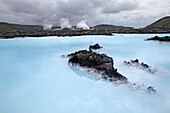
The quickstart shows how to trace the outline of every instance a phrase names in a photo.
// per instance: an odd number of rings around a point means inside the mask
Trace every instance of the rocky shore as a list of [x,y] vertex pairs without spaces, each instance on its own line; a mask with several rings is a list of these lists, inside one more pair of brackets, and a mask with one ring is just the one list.
[[170,42],[170,36],[161,37],[157,36],[154,37],[146,39],[146,41],[154,40],[155,41],[161,41]]
[[64,30],[48,31],[42,31],[44,30],[40,31],[19,31],[3,32],[1,30],[0,35],[0,39],[5,39],[19,37],[25,38],[28,37],[35,37],[52,36],[73,36],[90,35],[112,35],[112,33],[124,33],[131,34],[136,33],[134,34],[148,33],[152,34],[153,33],[169,33],[170,31],[160,30],[154,30],[138,29],[114,29],[110,30],[106,29],[92,29],[88,30],[76,29],[77,30],[64,29]]
[[24,37],[22,38],[29,37],[36,37],[51,36],[74,36],[89,35],[112,35],[112,32],[111,32],[107,30],[57,30],[55,31],[39,31],[25,32],[21,31],[23,32],[19,31],[9,32],[0,32],[0,38],[3,39],[11,38],[20,37]]

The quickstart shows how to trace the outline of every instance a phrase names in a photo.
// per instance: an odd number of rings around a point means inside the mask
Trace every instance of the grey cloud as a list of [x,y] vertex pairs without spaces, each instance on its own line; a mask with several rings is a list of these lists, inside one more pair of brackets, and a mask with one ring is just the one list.
[[118,13],[122,11],[128,11],[136,9],[138,5],[138,3],[131,0],[127,0],[113,1],[108,0],[108,2],[105,2],[103,6],[102,11],[104,13]]
[[165,1],[157,0],[137,0],[139,1],[133,0],[0,0],[1,7],[0,8],[0,21],[13,22],[13,23],[26,24],[37,24],[41,25],[48,24],[59,25],[60,19],[63,18],[68,18],[70,22],[71,25],[75,25],[82,20],[86,20],[87,24],[91,26],[102,23],[106,23],[118,25],[123,25],[127,26],[140,27],[146,26],[147,24],[151,23],[157,19],[170,14],[169,0],[163,0]]

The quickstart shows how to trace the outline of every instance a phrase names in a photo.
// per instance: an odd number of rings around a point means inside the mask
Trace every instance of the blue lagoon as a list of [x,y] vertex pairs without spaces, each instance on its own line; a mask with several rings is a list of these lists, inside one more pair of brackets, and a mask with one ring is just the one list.
[[[170,36],[170,34],[113,34],[113,36],[86,36],[64,37],[54,37],[32,38],[25,38],[3,39],[0,40],[0,112],[3,113],[170,113],[170,43],[166,42],[150,41],[145,41],[143,40],[157,35],[160,36]],[[65,55],[82,49],[88,49],[88,45],[98,43],[105,48],[98,53],[104,53],[113,58],[114,62],[114,67],[118,69],[118,72],[127,77],[130,82],[154,87],[157,91],[156,93],[150,93],[143,90],[135,90],[130,88],[125,85],[120,85],[95,78],[95,75],[91,75],[76,68],[69,66],[67,58],[62,58],[61,55]],[[158,72],[154,74],[149,73],[134,67],[130,67],[123,65],[123,61],[126,60],[136,59],[136,58],[156,68]]]

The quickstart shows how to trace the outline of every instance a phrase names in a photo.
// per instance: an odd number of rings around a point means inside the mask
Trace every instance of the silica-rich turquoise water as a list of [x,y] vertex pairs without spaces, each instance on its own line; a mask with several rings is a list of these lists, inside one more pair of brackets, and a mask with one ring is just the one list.
[[[153,41],[144,41],[144,39],[149,38],[157,34],[117,34],[114,36],[89,36],[67,37],[55,37],[33,38],[20,38],[4,40],[0,40],[0,112],[3,113],[170,113],[170,43]],[[118,85],[100,80],[99,80],[93,75],[89,75],[85,72],[79,70],[79,69],[69,66],[67,62],[68,58],[62,58],[61,55],[66,54],[83,49],[87,49],[90,44],[98,43],[105,48],[99,53],[104,53],[114,58],[114,67],[117,68],[120,73],[127,77],[130,82],[139,84],[143,84],[147,86],[154,86],[158,93],[149,93],[143,90],[134,90],[124,85]],[[128,67],[123,65],[123,61],[126,60],[136,59],[137,57],[142,62],[144,62],[158,69],[158,73],[151,74],[134,67]],[[165,36],[170,34],[159,34],[159,36]]]

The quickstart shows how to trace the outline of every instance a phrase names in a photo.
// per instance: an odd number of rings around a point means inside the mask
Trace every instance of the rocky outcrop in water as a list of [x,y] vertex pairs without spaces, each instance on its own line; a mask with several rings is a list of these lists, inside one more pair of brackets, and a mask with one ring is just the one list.
[[155,90],[153,86],[150,86],[147,88],[149,92],[156,92],[156,88]]
[[170,36],[161,37],[157,36],[154,37],[146,39],[146,41],[152,40],[159,41],[163,41],[170,42]]
[[[105,54],[101,54],[91,51],[85,50],[81,50],[79,51],[78,51],[74,53],[72,53],[68,55],[70,58],[68,62],[73,64],[74,65],[78,64],[79,66],[91,68],[97,70],[95,71],[101,73],[101,78],[106,79],[110,81],[121,81],[126,82],[127,80],[127,78],[121,74],[116,71],[118,70],[113,67],[114,63],[113,64],[113,59]],[[96,46],[97,48],[100,46]],[[93,47],[95,47],[94,45]]]
[[138,59],[135,60],[125,61],[124,60],[123,64],[129,66],[133,66],[143,70],[150,73],[154,73],[158,71],[147,64],[143,63],[144,62],[141,63],[140,64]]
[[104,47],[101,47],[98,43],[94,45],[90,45],[89,47],[89,51],[95,50],[103,48]]
[[[68,62],[74,66],[83,68],[85,70],[90,74],[92,69],[92,73],[97,73],[98,77],[101,79],[112,82],[119,83],[123,83],[129,88],[135,90],[139,90],[137,89],[143,90],[149,92],[156,92],[156,88],[155,90],[153,86],[150,86],[148,87],[143,84],[138,84],[130,82],[126,77],[116,71],[118,70],[114,68],[114,63],[113,59],[105,54],[100,54],[92,51],[92,49],[99,49],[102,47],[98,44],[94,44],[96,45],[91,45],[89,50],[80,50],[78,51],[67,55],[69,58]],[[149,70],[151,68],[147,64],[141,63],[140,64],[138,59],[135,60],[131,60],[130,62],[125,61],[124,63],[127,65],[139,65],[137,66],[141,65],[141,67],[145,69],[145,68]],[[150,70],[151,73],[154,70]],[[64,55],[61,57],[65,57]]]

